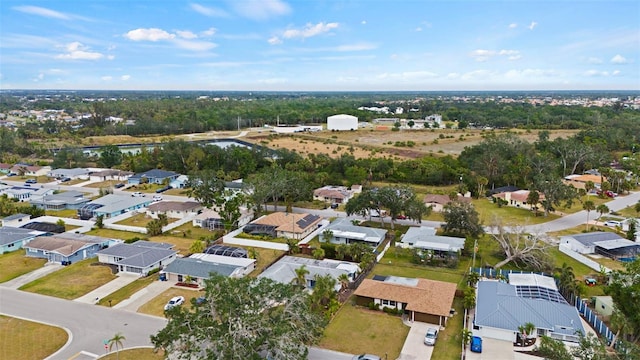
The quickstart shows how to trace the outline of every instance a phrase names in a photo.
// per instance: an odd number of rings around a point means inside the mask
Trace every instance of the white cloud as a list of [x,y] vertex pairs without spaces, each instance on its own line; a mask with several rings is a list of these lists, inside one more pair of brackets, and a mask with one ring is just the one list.
[[45,76],[45,74],[43,73],[39,73],[36,77],[32,79],[32,81],[37,82],[42,81],[40,80],[44,80]]
[[326,24],[321,22],[317,24],[308,24],[302,29],[290,29],[283,32],[282,37],[286,39],[299,38],[303,39],[315,36],[331,31],[331,30],[339,27],[339,23],[328,23]]
[[600,71],[592,69],[593,70],[589,70],[584,73],[585,76],[594,77],[600,77],[600,76],[604,77],[609,76],[609,73],[606,71]]
[[535,78],[543,78],[555,76],[559,75],[553,70],[537,69],[524,69],[522,70],[510,70],[505,73],[504,77],[508,79],[515,79],[526,78],[530,79]]
[[616,76],[621,74],[622,73],[618,70],[614,70],[612,73],[613,76]]
[[108,55],[107,58],[109,60],[114,60],[115,58],[115,56],[113,55]]
[[162,40],[172,40],[176,36],[167,32],[161,29],[155,28],[139,28],[128,32],[123,36],[133,41],[150,41],[154,42]]
[[267,40],[269,44],[273,45],[277,45],[282,43],[282,41],[279,37],[275,36],[273,36]]
[[22,12],[34,15],[64,20],[70,20],[72,17],[66,14],[53,10],[45,8],[34,6],[17,6],[12,9]]
[[460,78],[460,74],[458,73],[452,72],[454,73],[451,73],[447,74],[447,78],[450,79],[456,79]]
[[511,24],[510,23],[508,27],[509,29],[513,29],[517,28],[518,24],[517,26],[517,23],[512,23]]
[[282,84],[287,82],[287,79],[285,78],[271,78],[269,79],[260,79],[259,78],[258,83],[267,84]]
[[362,25],[366,25],[368,23],[364,20],[362,21],[361,22]]
[[106,81],[110,81],[114,78],[111,76],[103,76],[102,75],[101,80]]
[[591,57],[587,59],[587,62],[591,64],[601,64],[603,63],[602,59],[594,57]]
[[187,50],[196,51],[204,51],[212,49],[218,46],[216,44],[211,42],[203,41],[198,41],[178,39],[174,39],[173,42],[179,47]]
[[464,80],[473,80],[484,79],[495,76],[495,74],[487,70],[476,70],[463,74],[461,78]]
[[286,3],[280,0],[245,0],[241,1],[232,1],[231,4],[236,12],[240,15],[244,17],[256,20],[262,20],[277,16],[285,15],[291,13],[291,7]]
[[202,36],[209,37],[214,35],[217,31],[217,29],[212,27],[202,32],[201,33]]
[[191,9],[205,16],[212,17],[228,17],[229,15],[228,13],[221,9],[216,8],[212,7],[208,7],[195,3],[191,3],[190,5]]
[[376,49],[377,47],[376,45],[368,43],[360,43],[356,44],[346,45],[341,45],[334,48],[335,51],[343,52],[356,51],[363,51]]
[[60,54],[54,57],[57,59],[70,60],[97,60],[103,57],[104,55],[98,52],[90,51],[88,47],[79,42],[72,42],[65,46],[66,53]]
[[421,32],[423,29],[420,27],[418,27],[414,30],[417,32]]
[[198,37],[197,35],[190,31],[183,31],[177,30],[176,33],[178,36],[184,39],[194,39]]
[[528,27],[531,31],[532,30],[539,24],[537,22],[533,21],[532,21]]
[[521,53],[517,50],[502,50],[498,51],[482,49],[478,49],[471,52],[469,55],[479,62],[483,62],[488,60],[492,57],[497,56],[506,56],[508,60],[512,61],[517,60],[521,58]]
[[130,79],[132,77],[129,75],[123,75],[119,78],[123,81],[126,81]]
[[617,53],[610,61],[611,63],[618,64],[624,64],[628,63],[628,60],[624,57],[618,54]]

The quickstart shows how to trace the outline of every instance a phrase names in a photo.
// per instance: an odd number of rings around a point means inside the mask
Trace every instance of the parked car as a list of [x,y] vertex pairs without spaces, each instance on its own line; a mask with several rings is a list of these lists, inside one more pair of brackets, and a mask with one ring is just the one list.
[[172,186],[166,186],[161,188],[160,188],[155,191],[157,193],[161,193],[166,191],[172,188],[170,187]]
[[482,341],[481,337],[475,336],[473,336],[471,340],[470,349],[472,352],[481,353],[482,351]]
[[333,203],[330,205],[331,209],[337,209],[339,206],[339,204],[335,203]]
[[381,358],[379,356],[371,354],[359,354],[361,355],[356,355],[352,357],[352,360],[381,360]]
[[407,219],[407,216],[402,214],[399,215],[398,216],[397,214],[396,219],[403,220]]
[[436,342],[438,334],[438,330],[437,330],[433,328],[428,328],[426,334],[425,333],[424,343],[425,345],[434,346]]
[[608,220],[608,221],[603,222],[604,226],[613,227],[621,227],[622,225],[623,224],[619,221],[612,220]]
[[154,195],[152,199],[154,202],[161,201],[163,200],[162,196],[158,195]]
[[200,305],[205,303],[207,302],[207,298],[205,296],[202,296],[195,298],[195,300],[194,300],[196,305]]
[[65,177],[61,179],[60,182],[67,182],[71,181],[71,178],[67,177]]
[[146,194],[145,194],[141,192],[133,192],[131,196],[134,197],[146,197]]
[[183,296],[178,296],[171,298],[168,303],[164,306],[164,309],[165,311],[170,309],[176,306],[179,306],[183,304],[185,300]]
[[32,178],[28,179],[24,182],[27,184],[36,184],[37,182],[37,180]]
[[126,185],[123,183],[118,183],[114,185],[114,188],[118,189],[123,187]]

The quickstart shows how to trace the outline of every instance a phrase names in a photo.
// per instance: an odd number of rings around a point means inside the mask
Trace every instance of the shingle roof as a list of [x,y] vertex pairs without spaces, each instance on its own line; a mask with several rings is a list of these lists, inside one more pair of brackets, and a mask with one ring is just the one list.
[[498,281],[478,281],[475,325],[486,326],[514,331],[518,331],[518,327],[528,322],[532,323],[538,328],[551,330],[555,332],[563,331],[562,328],[573,328],[572,334],[577,330],[584,332],[579,314],[574,307],[566,303],[521,297],[517,295],[516,286]]
[[435,250],[454,251],[458,251],[464,248],[465,239],[463,238],[452,237],[435,235],[435,229],[428,227],[411,227],[401,238],[401,243],[412,244],[416,247]]
[[146,267],[176,254],[176,251],[163,248],[164,247],[163,243],[157,243],[161,246],[149,246],[148,242],[139,243],[139,241],[132,244],[127,244],[123,243],[112,246],[97,253],[100,255],[107,255],[124,258],[117,263],[120,264],[136,267]]
[[235,272],[240,266],[216,263],[192,258],[178,258],[164,268],[163,272],[182,275],[187,275],[199,278],[209,278],[210,274],[214,273],[225,276],[229,276]]
[[590,233],[584,233],[561,237],[561,241],[564,238],[572,238],[586,246],[593,246],[596,242],[612,240],[618,240],[623,238],[615,233],[611,232],[592,232]]
[[10,227],[0,227],[0,246],[6,245],[12,243],[44,234],[43,232],[35,230],[29,229]]
[[[363,241],[373,242],[379,242],[385,238],[387,230],[353,225],[347,218],[341,218],[337,219],[328,226],[327,229],[333,231],[335,236],[354,238],[359,234]],[[349,233],[355,234],[353,237],[349,237]]]
[[275,226],[277,231],[281,231],[295,233],[301,233],[311,226],[314,226],[321,221],[320,216],[302,213],[292,213],[276,212],[265,216],[251,223],[253,224],[268,225]]
[[187,211],[199,208],[201,207],[200,203],[192,201],[185,201],[187,202],[179,201],[162,201],[155,203],[148,206],[148,210],[154,212],[179,211]]
[[[452,201],[448,195],[433,194],[429,194],[424,197],[423,202],[428,203],[432,203],[444,205],[448,204]],[[471,198],[462,196],[458,194],[457,196],[457,200],[463,202],[469,203],[471,202]]]
[[26,217],[30,217],[30,215],[26,214],[18,213],[16,214],[10,215],[3,218],[1,219],[4,221],[10,221],[20,219]]
[[365,279],[354,293],[355,295],[377,299],[391,300],[407,304],[406,309],[411,311],[442,316],[448,316],[452,307],[457,285],[453,283],[418,278],[415,286],[394,282]]
[[65,256],[70,256],[85,248],[95,245],[97,243],[91,242],[85,242],[85,241],[45,236],[47,237],[38,237],[31,241],[23,247],[34,249],[55,252]]
[[344,261],[330,260],[331,259],[319,260],[289,256],[285,256],[272,265],[257,277],[261,278],[265,277],[281,283],[291,283],[297,277],[295,270],[303,266],[309,272],[304,278],[313,280],[316,275],[323,276],[329,275],[336,279],[342,274],[348,274],[357,271],[359,264]]
[[178,174],[178,173],[171,171],[162,170],[158,169],[153,169],[146,172],[136,174],[131,177],[132,178],[139,178],[143,177],[152,178],[159,178],[159,179],[171,177],[179,175]]
[[138,197],[119,195],[108,194],[87,204],[99,204],[104,205],[95,211],[109,214],[116,212],[142,205],[143,206],[152,202],[152,199],[145,197]]

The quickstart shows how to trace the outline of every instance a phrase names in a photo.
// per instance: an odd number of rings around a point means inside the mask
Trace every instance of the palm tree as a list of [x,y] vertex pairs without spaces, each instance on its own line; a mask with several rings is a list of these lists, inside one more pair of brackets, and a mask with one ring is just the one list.
[[350,282],[350,280],[347,274],[343,273],[336,279],[340,282],[341,288],[341,292],[347,289],[348,286]]
[[564,297],[569,298],[577,293],[577,287],[575,281],[575,276],[573,268],[566,263],[563,263],[561,267],[556,269],[558,272],[559,286]]
[[589,227],[589,216],[590,212],[596,209],[594,202],[592,200],[588,200],[583,203],[583,208],[587,213],[587,217],[586,228],[588,231]]
[[612,351],[618,339],[620,334],[622,334],[624,339],[625,335],[633,332],[633,325],[629,322],[628,318],[623,315],[619,310],[615,309],[614,310],[611,317],[611,326],[616,329],[616,333],[609,347]]
[[114,344],[116,348],[116,354],[118,360],[119,358],[119,352],[120,348],[123,348],[123,341],[127,339],[121,334],[123,333],[117,332],[112,338],[108,340],[109,347],[109,351],[111,351]]
[[472,271],[471,271],[468,276],[468,281],[470,285],[470,286],[474,287],[475,285],[479,280],[480,276],[478,272]]
[[309,272],[304,264],[302,266],[296,269],[295,272],[296,276],[293,280],[295,284],[303,288],[303,289],[306,288],[307,280],[306,282],[306,277],[309,273]]
[[604,204],[601,204],[596,207],[596,211],[601,215],[597,218],[599,219],[605,213],[609,213],[610,209]]

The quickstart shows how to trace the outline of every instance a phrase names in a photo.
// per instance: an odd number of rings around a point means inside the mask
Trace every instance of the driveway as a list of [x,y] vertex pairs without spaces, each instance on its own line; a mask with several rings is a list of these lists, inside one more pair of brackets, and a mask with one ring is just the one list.
[[440,329],[438,325],[431,324],[414,321],[412,325],[409,333],[406,339],[400,355],[399,360],[430,360],[431,358],[434,347],[425,345],[423,341],[428,328]]
[[4,283],[0,284],[0,286],[13,289],[17,289],[26,284],[63,268],[63,266],[59,264],[53,263],[47,263],[42,267],[30,272],[13,279]]
[[467,346],[466,356],[466,360],[514,360],[515,358],[513,348],[513,343],[509,341],[493,339],[484,337],[482,340],[482,353],[470,352],[470,346]]

